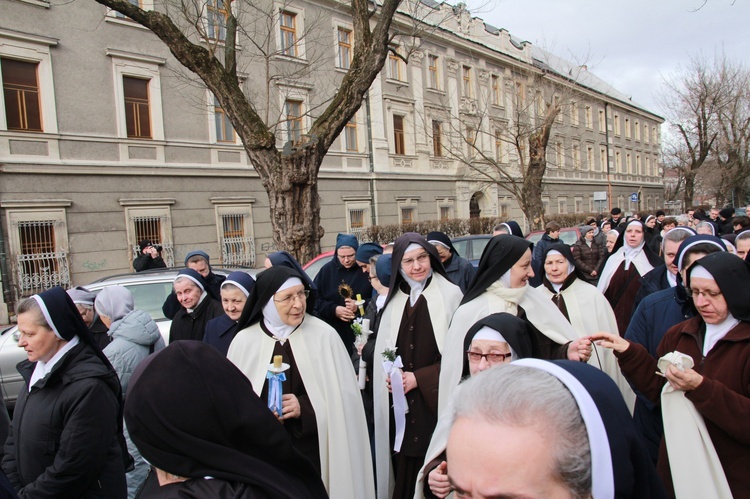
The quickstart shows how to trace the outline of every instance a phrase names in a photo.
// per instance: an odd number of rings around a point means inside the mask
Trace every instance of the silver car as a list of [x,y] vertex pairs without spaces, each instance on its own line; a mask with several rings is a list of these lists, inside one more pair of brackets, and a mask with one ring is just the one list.
[[[162,311],[162,306],[167,297],[171,293],[173,281],[180,269],[164,269],[138,273],[119,275],[98,280],[84,287],[96,293],[107,286],[123,286],[129,289],[134,297],[135,309],[147,311],[157,324],[166,344],[172,320],[166,318]],[[16,365],[27,358],[24,350],[18,346],[18,331],[17,326],[13,326],[0,333],[0,384],[7,409],[14,407],[18,395],[24,384],[24,380],[16,369]],[[225,275],[235,270],[243,270],[253,276],[259,271],[251,269],[219,269],[213,268],[214,273]]]

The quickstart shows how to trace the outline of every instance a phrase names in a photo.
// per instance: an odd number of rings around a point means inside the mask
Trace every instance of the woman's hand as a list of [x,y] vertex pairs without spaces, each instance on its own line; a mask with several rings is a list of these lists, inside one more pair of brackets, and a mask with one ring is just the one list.
[[611,349],[619,353],[626,351],[630,345],[628,341],[616,334],[605,332],[599,332],[589,336],[589,339],[593,341],[598,345],[602,347]]
[[675,390],[689,391],[693,390],[699,386],[703,380],[703,376],[692,369],[685,369],[685,371],[681,371],[675,365],[669,365],[665,373],[665,376]]
[[[401,371],[404,392],[405,394],[417,387],[417,383],[415,375],[411,372],[405,371]],[[390,376],[386,375],[386,385],[389,392],[392,392],[392,388],[390,378]]]
[[287,419],[298,418],[301,416],[301,407],[298,398],[293,394],[282,394],[282,415],[280,419],[285,420]]
[[440,499],[444,499],[452,490],[447,474],[447,465],[446,461],[442,461],[439,465],[430,472],[428,476],[428,484],[432,493]]
[[569,344],[567,356],[568,359],[573,361],[588,362],[592,352],[591,342],[588,337],[583,337],[577,339]]
[[336,317],[343,321],[347,322],[353,320],[355,317],[355,313],[344,306],[337,306],[335,311]]

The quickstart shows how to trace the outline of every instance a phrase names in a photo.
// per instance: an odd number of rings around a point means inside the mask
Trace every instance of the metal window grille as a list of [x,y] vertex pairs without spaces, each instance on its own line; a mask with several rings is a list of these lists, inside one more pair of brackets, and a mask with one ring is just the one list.
[[132,247],[133,260],[140,254],[140,242],[144,240],[150,240],[152,244],[162,246],[161,256],[168,267],[174,266],[174,251],[172,243],[164,240],[162,229],[168,222],[168,216],[135,216],[130,218],[132,224],[134,237],[134,243]]
[[17,293],[17,298],[30,296],[55,286],[70,287],[70,277],[67,251],[57,247],[55,239],[55,229],[64,230],[65,226],[64,222],[57,220],[18,222],[17,227],[20,244],[20,252],[16,255]]
[[443,221],[450,219],[451,209],[450,207],[443,206],[441,207],[440,208],[440,220]]
[[365,209],[350,209],[349,211],[350,229],[351,233],[356,236],[361,242],[366,235],[367,226],[366,228],[365,224]]
[[242,265],[251,267],[255,265],[255,248],[253,238],[247,235],[245,230],[248,214],[227,214],[221,215],[222,231],[222,237],[220,243],[222,254],[222,263],[225,265]]

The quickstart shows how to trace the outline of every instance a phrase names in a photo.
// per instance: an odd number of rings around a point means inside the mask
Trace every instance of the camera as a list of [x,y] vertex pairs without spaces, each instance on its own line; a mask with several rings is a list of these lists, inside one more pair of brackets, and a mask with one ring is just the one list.
[[162,247],[162,246],[158,244],[154,244],[153,247],[158,251],[156,252],[161,253],[163,248]]

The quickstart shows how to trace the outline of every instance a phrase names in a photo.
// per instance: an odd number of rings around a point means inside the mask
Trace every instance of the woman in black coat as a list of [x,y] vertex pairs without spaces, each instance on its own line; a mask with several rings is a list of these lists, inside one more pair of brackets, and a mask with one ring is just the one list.
[[26,350],[29,359],[16,366],[26,382],[19,396],[1,466],[21,498],[126,498],[125,461],[130,461],[122,434],[122,408],[120,384],[116,373],[94,340],[72,301],[62,288],[56,287],[20,302],[18,309],[19,346]]

